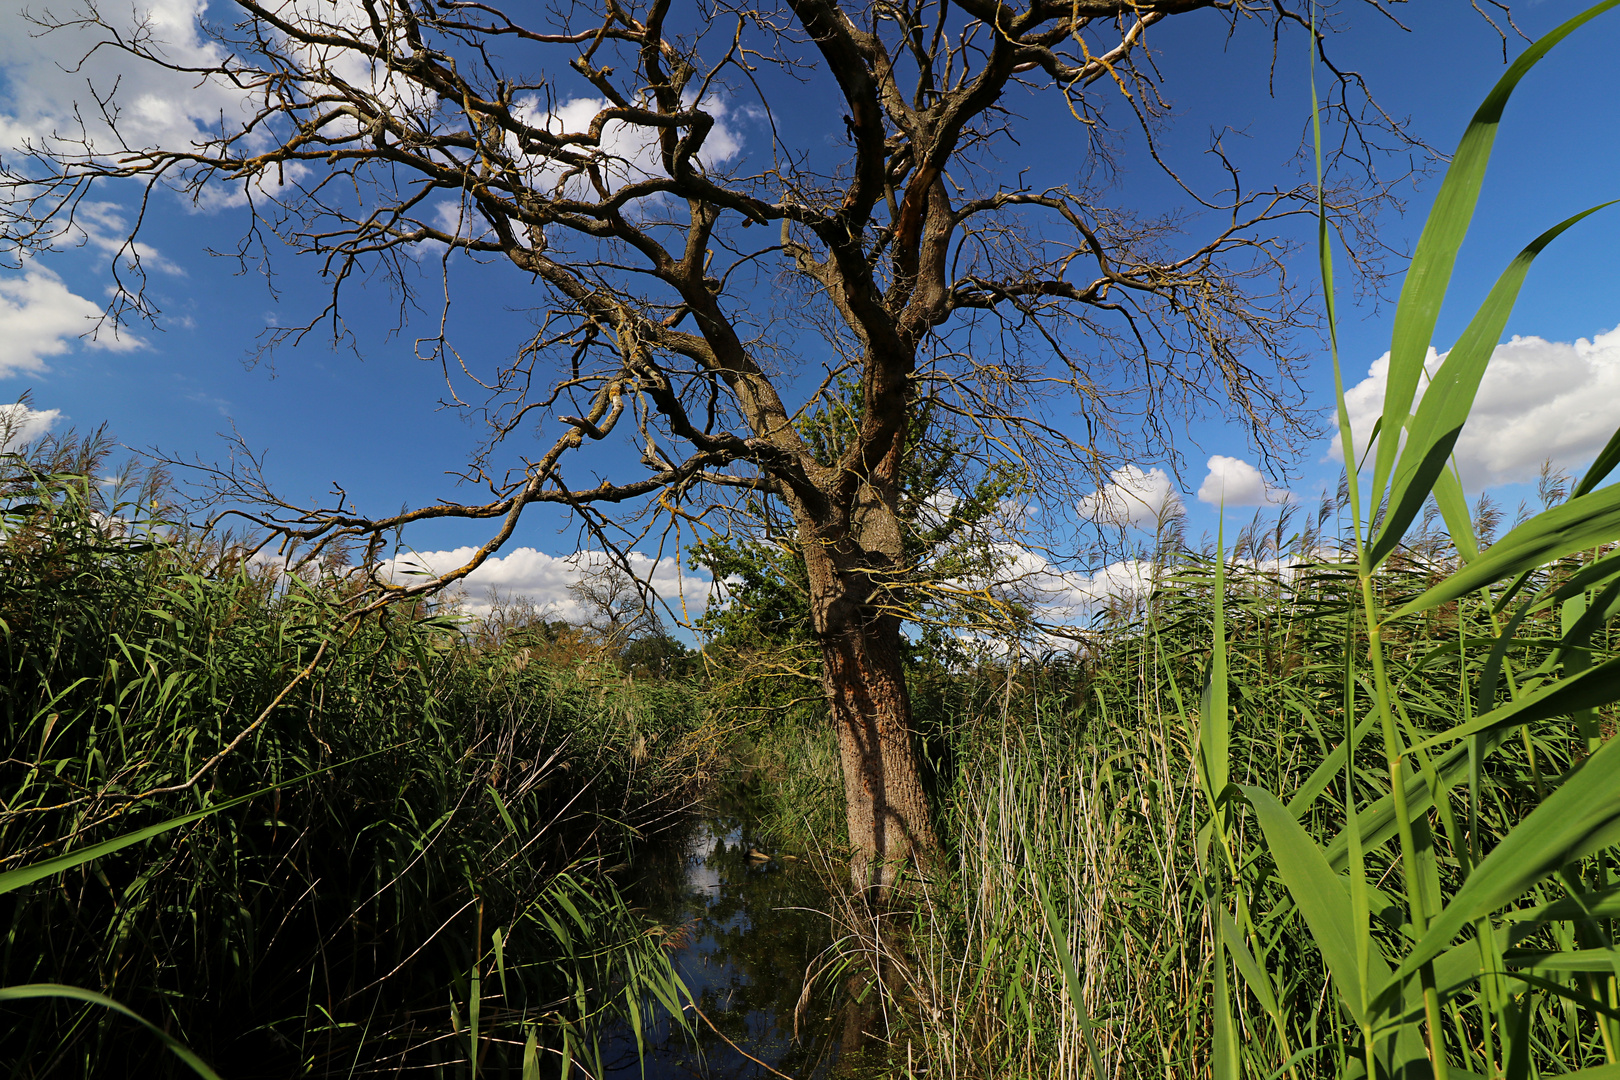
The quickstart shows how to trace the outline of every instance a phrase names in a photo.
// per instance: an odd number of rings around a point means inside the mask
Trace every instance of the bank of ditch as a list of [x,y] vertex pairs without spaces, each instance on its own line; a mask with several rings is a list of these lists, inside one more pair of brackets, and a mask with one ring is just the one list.
[[[603,1024],[676,1001],[667,949],[622,893],[623,868],[637,839],[681,811],[704,759],[688,742],[701,725],[702,707],[691,681],[630,670],[555,624],[510,621],[469,636],[462,622],[406,609],[360,623],[344,621],[351,589],[332,571],[283,576],[244,558],[229,540],[191,535],[166,505],[162,477],[127,475],[118,486],[101,483],[112,447],[104,438],[66,435],[0,461],[6,532],[0,547],[0,725],[5,793],[0,819],[1,919],[0,986],[59,984],[103,995],[156,1025],[232,1080],[466,1068],[476,1053],[485,1068],[522,1068],[525,1056],[551,1070],[568,1054],[584,1063]],[[0,1054],[22,1077],[190,1076],[164,1043],[112,1008],[68,996],[36,996],[0,1004]],[[200,819],[87,861],[72,856],[190,813]],[[12,873],[63,856],[73,865],[25,884]]]

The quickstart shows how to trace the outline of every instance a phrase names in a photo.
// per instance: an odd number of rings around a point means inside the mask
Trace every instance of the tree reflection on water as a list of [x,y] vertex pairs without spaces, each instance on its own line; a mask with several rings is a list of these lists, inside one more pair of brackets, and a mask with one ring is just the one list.
[[634,1035],[627,1029],[614,1029],[604,1041],[604,1062],[611,1077],[645,1077],[649,1080],[701,1077],[710,1080],[770,1077],[771,1070],[805,1080],[873,1071],[853,1064],[867,1054],[839,1055],[842,1048],[858,1038],[870,1011],[848,1000],[849,975],[832,954],[831,900],[824,876],[805,860],[771,854],[752,836],[745,816],[721,811],[647,844],[638,861],[637,902],[669,930],[674,966],[706,1019],[693,1017],[689,1034],[663,1016],[646,1033],[646,1061],[638,1060]]

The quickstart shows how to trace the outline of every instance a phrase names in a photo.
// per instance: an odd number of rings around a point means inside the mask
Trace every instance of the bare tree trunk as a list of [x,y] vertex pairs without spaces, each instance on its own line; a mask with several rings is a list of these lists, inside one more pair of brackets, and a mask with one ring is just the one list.
[[851,874],[857,893],[873,889],[887,895],[901,875],[926,874],[940,855],[910,727],[911,710],[901,655],[899,618],[867,608],[853,611],[822,629],[823,683],[838,736],[846,796],[848,830],[853,851]]
[[[816,501],[834,512],[818,519],[800,503],[799,528],[809,587],[812,624],[821,645],[823,686],[839,741],[852,860],[852,884],[858,895],[873,892],[881,905],[902,876],[927,877],[938,859],[939,847],[911,733],[911,709],[902,656],[901,613],[904,593],[894,590],[908,570],[899,515],[900,480],[909,416],[903,375],[882,386],[874,381],[866,396],[868,405],[885,396],[892,398],[879,423],[866,423],[858,446],[870,454],[865,481],[853,486],[850,469],[828,470],[823,491],[844,495]],[[889,367],[910,371],[911,356]]]

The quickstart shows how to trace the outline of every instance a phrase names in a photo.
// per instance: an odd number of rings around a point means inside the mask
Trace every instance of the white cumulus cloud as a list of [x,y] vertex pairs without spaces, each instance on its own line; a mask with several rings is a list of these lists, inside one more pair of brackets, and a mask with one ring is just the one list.
[[[67,353],[75,339],[95,330],[103,309],[99,305],[72,292],[55,274],[34,265],[20,275],[0,275],[0,377],[21,373],[40,373],[46,369],[45,358]],[[124,352],[141,346],[139,339],[103,324],[99,332],[84,340],[90,347]]]
[[[568,588],[587,574],[606,566],[609,558],[602,552],[588,550],[555,557],[530,547],[519,547],[489,559],[462,582],[465,610],[478,617],[491,611],[491,589],[504,601],[528,600],[548,618],[582,623],[595,613],[583,608]],[[657,560],[638,552],[630,552],[629,566],[639,580],[649,581],[653,590],[678,613],[684,608],[693,618],[704,610],[709,598],[710,580],[681,572],[678,561],[673,556]],[[471,546],[456,549],[414,553],[383,563],[383,574],[401,582],[424,571],[434,574],[445,573],[467,563],[477,550]]]
[[[6,78],[6,95],[0,106],[0,146],[10,149],[26,143],[37,144],[55,134],[77,139],[82,122],[92,146],[112,154],[125,147],[187,146],[222,115],[243,117],[244,95],[221,81],[159,68],[113,48],[93,49],[107,34],[92,27],[72,25],[46,33],[27,17],[22,4],[0,5],[0,67]],[[149,0],[121,11],[116,5],[100,8],[103,16],[122,25],[126,39],[142,32],[158,43],[165,59],[181,67],[205,67],[218,64],[225,56],[222,48],[202,34],[200,22],[207,0]],[[96,108],[75,109],[75,102],[92,102],[92,89],[103,97],[116,87],[121,142],[114,137]],[[45,14],[43,5],[32,7],[35,17]]]
[[0,451],[17,451],[50,430],[61,417],[60,409],[36,410],[21,402],[0,405]]
[[1110,483],[1080,501],[1077,507],[1081,516],[1101,524],[1150,528],[1181,511],[1181,500],[1170,477],[1160,468],[1145,470],[1135,465],[1127,465],[1110,473]]
[[[1620,328],[1571,342],[1554,342],[1535,336],[1516,336],[1495,349],[1454,452],[1462,481],[1468,490],[1534,479],[1545,460],[1558,467],[1579,467],[1590,461],[1620,425],[1620,332]],[[1371,364],[1366,378],[1346,392],[1346,402],[1356,437],[1357,454],[1364,453],[1374,423],[1382,413],[1390,356],[1386,353]],[[1425,366],[1432,374],[1446,357],[1431,348]],[[1343,460],[1336,435],[1329,451],[1336,460]]]
[[1077,624],[1088,621],[1098,610],[1114,603],[1132,604],[1146,599],[1152,590],[1154,569],[1153,564],[1147,560],[1131,559],[1112,563],[1091,574],[1061,573],[1050,568],[1043,582],[1045,593],[1041,607],[1043,621],[1058,624]]
[[1064,569],[1041,554],[1010,542],[995,545],[997,564],[987,580],[957,583],[966,588],[986,590],[991,594],[1029,609],[1040,622],[1057,625],[1087,623],[1098,610],[1114,602],[1131,603],[1146,598],[1152,588],[1153,566],[1149,561],[1136,559],[1118,561],[1089,574]]
[[1292,497],[1289,491],[1272,487],[1256,467],[1243,459],[1216,454],[1208,460],[1208,471],[1197,493],[1199,500],[1212,505],[1239,506],[1257,506],[1288,502]]
[[[597,150],[601,155],[596,172],[610,194],[630,184],[666,176],[657,129],[612,119],[603,125]],[[538,95],[529,94],[515,100],[512,113],[522,122],[560,135],[588,133],[598,114],[614,106],[604,98],[573,97],[547,111]],[[528,182],[539,190],[588,201],[599,199],[590,177],[545,156],[525,154],[514,139],[508,139],[508,149],[514,159],[526,167]],[[733,161],[742,150],[742,136],[731,122],[735,110],[725,98],[712,94],[697,106],[714,121],[698,157],[699,168],[712,168]],[[439,200],[430,213],[430,224],[459,236],[478,238],[488,233],[487,223],[465,198]],[[663,200],[657,195],[632,201],[625,211],[633,216],[644,214]],[[592,148],[582,144],[575,149],[582,153]]]

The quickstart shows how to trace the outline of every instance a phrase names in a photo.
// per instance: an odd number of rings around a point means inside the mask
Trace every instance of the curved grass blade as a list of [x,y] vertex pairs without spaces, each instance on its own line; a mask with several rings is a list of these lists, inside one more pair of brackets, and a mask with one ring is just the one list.
[[1533,810],[1478,865],[1407,956],[1388,985],[1396,984],[1415,973],[1420,966],[1443,951],[1464,927],[1522,895],[1530,887],[1566,865],[1620,841],[1620,740],[1610,740]]
[[1620,656],[1599,666],[1559,680],[1537,692],[1508,703],[1415,745],[1407,752],[1418,753],[1477,734],[1498,732],[1549,717],[1567,715],[1585,709],[1598,707],[1620,698]]
[[1598,972],[1612,973],[1615,960],[1620,956],[1615,950],[1597,948],[1559,952],[1509,952],[1503,955],[1503,962],[1510,967],[1536,973]]
[[1558,236],[1597,211],[1614,204],[1612,200],[1576,214],[1540,234],[1512,260],[1430,382],[1408,426],[1408,436],[1393,477],[1384,523],[1369,552],[1369,565],[1376,567],[1393,551],[1419,513],[1443,471],[1472,408],[1480,384],[1528,272],[1536,257]]
[[1378,442],[1371,498],[1376,506],[1394,465],[1399,441],[1396,434],[1405,426],[1459,249],[1474,214],[1492,146],[1506,103],[1525,74],[1563,39],[1589,21],[1620,4],[1620,0],[1604,0],[1569,19],[1531,44],[1500,78],[1475,113],[1459,143],[1421,235],[1404,282],[1395,317],[1382,421],[1383,438]]
[[171,1052],[205,1080],[221,1080],[217,1073],[184,1044],[133,1010],[111,998],[93,991],[61,984],[41,983],[0,988],[0,1001],[51,998],[77,1000],[105,1007],[135,1021],[156,1036]]
[[1463,563],[1472,562],[1479,554],[1479,548],[1465,496],[1459,479],[1454,468],[1443,468],[1432,485],[1432,493],[1454,547]]
[[1572,498],[1587,494],[1606,478],[1620,462],[1620,429],[1617,430],[1571,493]]
[[1212,586],[1212,645],[1206,684],[1202,695],[1197,739],[1200,769],[1213,813],[1221,814],[1230,772],[1231,714],[1229,696],[1230,691],[1225,612],[1225,589],[1224,506],[1217,528],[1217,544]]
[[1276,1019],[1282,1015],[1269,978],[1249,949],[1228,912],[1222,907],[1216,910],[1226,949],[1230,954],[1238,971],[1265,1011]]
[[1598,490],[1544,511],[1509,532],[1480,557],[1397,610],[1386,621],[1426,611],[1504,579],[1535,568],[1572,553],[1620,539],[1620,484]]
[[1568,896],[1527,912],[1513,913],[1511,917],[1515,923],[1532,924],[1543,922],[1620,917],[1620,885],[1605,890]]

